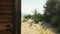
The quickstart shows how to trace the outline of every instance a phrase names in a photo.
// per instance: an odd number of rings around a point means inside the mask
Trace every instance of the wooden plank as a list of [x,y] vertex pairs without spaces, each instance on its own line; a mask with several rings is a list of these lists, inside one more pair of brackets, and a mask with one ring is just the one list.
[[11,15],[12,13],[12,11],[0,11],[0,15]]
[[2,11],[4,10],[0,11],[0,13],[12,13],[11,9],[10,11]]
[[12,23],[12,21],[8,22],[0,22],[1,23]]
[[2,2],[0,0],[0,5],[12,5],[12,2],[4,2],[6,1]]
[[10,15],[0,15],[0,22],[11,22],[12,20],[12,16]]
[[0,7],[4,6],[7,7],[5,6],[9,7],[7,6],[12,6],[12,0],[0,0]]
[[0,21],[0,23],[12,23],[12,21]]
[[10,29],[12,29],[13,26],[12,23],[0,23],[0,31]]
[[12,7],[0,7],[0,11],[12,11]]
[[1,2],[5,2],[12,1],[14,0],[0,0]]
[[2,4],[2,6],[0,3],[0,7],[12,7],[12,5],[6,5]]
[[12,21],[9,20],[0,20],[0,23],[6,23],[4,22],[8,23]]
[[9,31],[0,31],[0,34],[13,34]]

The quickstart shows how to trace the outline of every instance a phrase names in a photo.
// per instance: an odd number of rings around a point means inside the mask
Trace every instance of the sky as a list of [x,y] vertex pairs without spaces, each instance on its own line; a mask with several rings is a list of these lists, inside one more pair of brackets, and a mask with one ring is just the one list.
[[36,8],[38,12],[42,14],[45,12],[42,10],[44,10],[43,6],[44,6],[47,0],[21,0],[21,14],[33,14],[33,13]]

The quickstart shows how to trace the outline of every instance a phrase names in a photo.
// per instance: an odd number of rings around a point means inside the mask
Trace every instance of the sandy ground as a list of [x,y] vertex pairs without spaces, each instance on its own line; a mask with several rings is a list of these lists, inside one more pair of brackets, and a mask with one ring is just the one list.
[[38,26],[33,27],[35,26],[30,27],[30,24],[27,22],[23,22],[25,23],[21,23],[21,34],[38,34],[40,32],[38,32],[36,27]]
[[[47,33],[44,33],[44,29],[43,29],[43,26],[41,26],[39,27],[39,25],[38,24],[35,24],[30,27],[30,23],[31,21],[30,20],[26,22],[21,22],[21,34],[55,34],[54,32],[50,31],[50,33],[48,32],[48,29],[46,30]],[[39,29],[41,29],[39,30]],[[41,30],[41,31],[40,31]],[[52,33],[51,32],[52,32]]]

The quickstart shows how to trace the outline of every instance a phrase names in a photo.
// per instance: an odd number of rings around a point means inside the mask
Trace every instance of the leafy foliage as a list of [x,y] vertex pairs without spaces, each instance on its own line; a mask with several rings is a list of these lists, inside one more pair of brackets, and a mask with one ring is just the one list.
[[22,18],[27,19],[29,19],[33,16],[31,15],[26,15]]
[[34,22],[37,23],[41,21],[42,17],[43,16],[39,13],[37,13],[37,10],[35,10],[33,18]]
[[44,21],[49,23],[58,30],[59,30],[59,33],[60,31],[59,27],[60,29],[60,24],[59,26],[60,22],[60,0],[49,0],[45,3],[47,4],[43,7],[45,8],[44,14],[43,18],[44,16],[43,20],[44,18]]
[[47,19],[44,20],[47,22],[52,22],[50,21],[53,16],[56,15],[56,11],[55,6],[57,2],[57,0],[48,0],[46,4],[46,6],[44,6],[45,10],[44,13],[45,11],[44,15],[46,16],[43,16]]
[[52,26],[56,28],[59,33],[60,31],[60,1],[58,0],[49,0],[45,3],[47,4],[44,6],[45,11],[44,9],[44,14],[42,16],[41,14],[36,11],[38,10],[35,10],[34,15],[25,15],[24,18],[27,19],[33,19],[34,21],[34,23],[38,23],[42,21],[45,21],[46,23],[50,23]]
[[42,20],[42,16],[39,12],[38,14],[36,9],[34,12],[34,15],[26,15],[25,14],[24,19],[33,19],[34,23],[37,23],[41,21]]
[[56,26],[60,26],[60,16],[53,16],[51,20],[51,24],[55,24]]

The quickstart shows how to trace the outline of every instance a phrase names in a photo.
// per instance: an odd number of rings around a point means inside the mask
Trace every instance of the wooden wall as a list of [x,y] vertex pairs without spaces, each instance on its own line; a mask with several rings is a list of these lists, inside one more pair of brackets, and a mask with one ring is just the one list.
[[[11,31],[10,31],[12,28],[12,17],[13,5],[13,0],[0,0],[0,34],[12,34]],[[10,29],[10,30],[9,30],[9,29]]]

